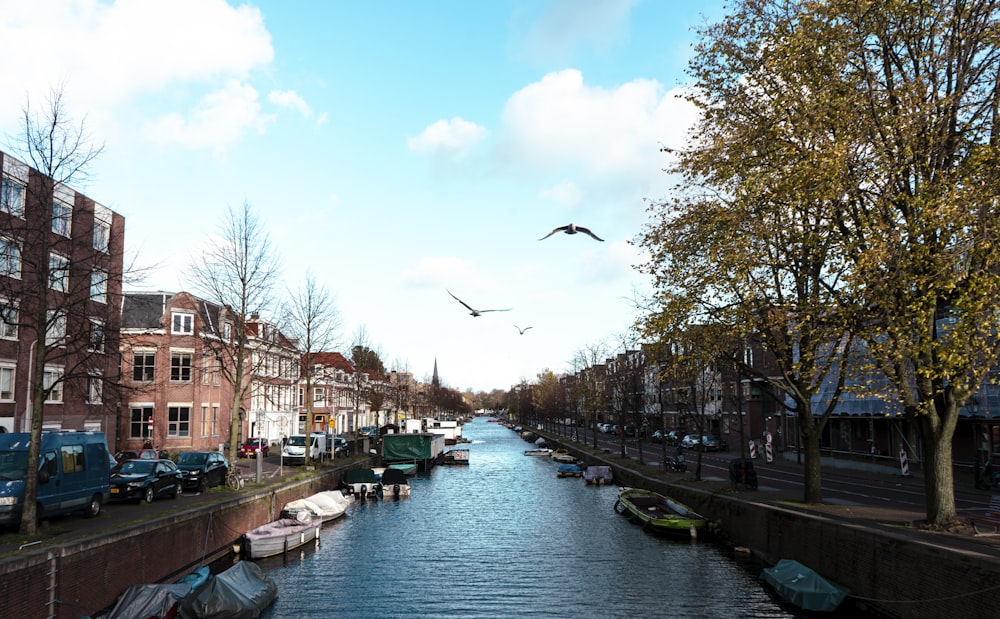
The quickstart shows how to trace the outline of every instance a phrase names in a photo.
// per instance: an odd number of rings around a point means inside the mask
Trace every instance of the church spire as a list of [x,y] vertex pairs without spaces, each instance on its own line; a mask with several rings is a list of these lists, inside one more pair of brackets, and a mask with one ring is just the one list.
[[438,372],[437,361],[435,356],[434,362],[432,378],[431,382],[432,386],[436,388],[440,387],[440,382]]

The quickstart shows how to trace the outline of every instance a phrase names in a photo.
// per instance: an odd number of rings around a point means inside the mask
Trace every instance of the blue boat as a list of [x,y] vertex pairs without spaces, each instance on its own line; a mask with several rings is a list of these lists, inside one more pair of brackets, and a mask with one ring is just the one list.
[[833,612],[840,606],[847,594],[845,590],[827,580],[809,568],[794,560],[782,559],[773,567],[763,569],[761,579],[771,586],[781,598],[803,610],[814,612]]
[[580,467],[575,464],[561,464],[557,470],[557,477],[561,478],[566,477],[582,477],[583,473]]

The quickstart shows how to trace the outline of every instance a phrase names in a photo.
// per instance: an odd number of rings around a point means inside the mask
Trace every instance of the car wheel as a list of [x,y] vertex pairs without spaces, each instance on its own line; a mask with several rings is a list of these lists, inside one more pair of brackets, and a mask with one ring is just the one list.
[[102,503],[100,494],[95,494],[91,499],[89,504],[87,508],[84,513],[86,517],[92,518],[98,516],[100,512]]
[[207,479],[204,478],[199,481],[197,488],[197,492],[202,493],[206,492],[208,488]]
[[148,486],[144,492],[144,501],[147,503],[153,503],[155,496],[154,491],[152,486]]
[[173,490],[170,496],[171,499],[177,499],[180,491],[180,486],[176,485]]

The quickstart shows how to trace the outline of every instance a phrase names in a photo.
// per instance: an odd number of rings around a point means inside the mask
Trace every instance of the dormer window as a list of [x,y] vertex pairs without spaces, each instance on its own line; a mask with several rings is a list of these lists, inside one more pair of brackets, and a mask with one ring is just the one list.
[[188,335],[193,334],[193,315],[191,314],[174,312],[172,315],[172,327],[171,332],[174,334]]

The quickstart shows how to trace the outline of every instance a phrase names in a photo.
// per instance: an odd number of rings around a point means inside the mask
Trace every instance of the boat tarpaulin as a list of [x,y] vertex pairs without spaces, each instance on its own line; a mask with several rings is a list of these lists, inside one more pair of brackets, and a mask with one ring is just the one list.
[[823,612],[831,612],[837,609],[846,596],[846,591],[827,580],[809,568],[794,560],[782,559],[773,567],[762,570],[761,578],[773,588],[785,600],[806,611]]
[[209,579],[185,598],[180,607],[178,615],[183,619],[256,619],[277,598],[277,587],[254,562],[240,561],[225,571]]

